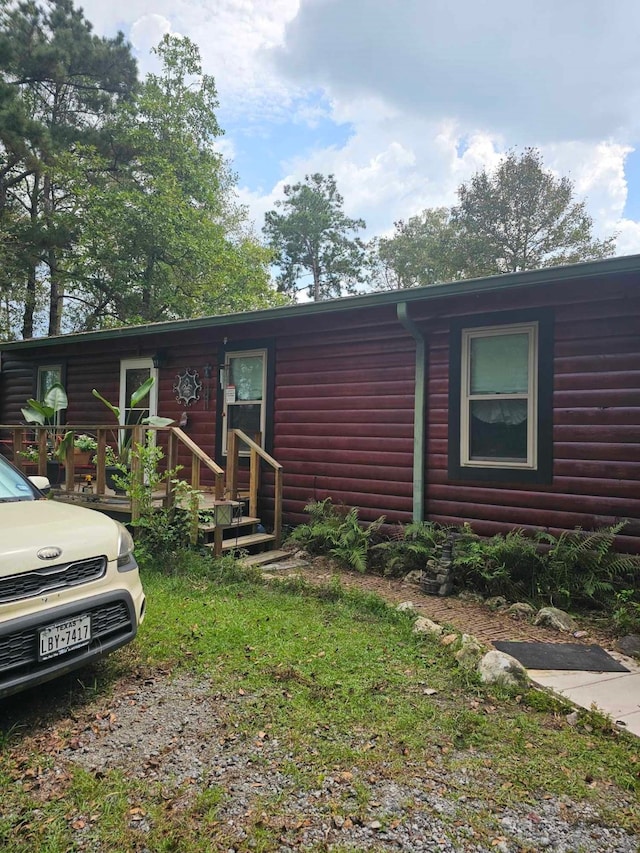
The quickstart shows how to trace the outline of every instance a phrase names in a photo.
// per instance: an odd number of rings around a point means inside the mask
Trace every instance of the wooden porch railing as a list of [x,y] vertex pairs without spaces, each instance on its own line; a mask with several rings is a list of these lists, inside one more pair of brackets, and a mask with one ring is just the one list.
[[[182,444],[191,454],[191,486],[195,489],[200,489],[201,468],[202,464],[214,474],[214,496],[216,500],[224,500],[224,470],[210,457],[179,427],[168,427],[169,437],[168,442],[167,465],[170,470],[175,469],[178,463],[178,445]],[[173,500],[173,491],[168,480],[166,486],[166,493],[168,504]]]
[[[73,493],[76,483],[76,473],[90,473],[95,472],[95,496],[106,496],[106,467],[107,447],[111,447],[117,454],[124,433],[131,431],[131,445],[144,444],[148,431],[168,435],[167,443],[166,466],[170,471],[177,467],[179,445],[187,449],[191,459],[189,478],[193,489],[200,489],[202,465],[213,474],[215,500],[238,500],[240,447],[243,443],[249,450],[249,515],[257,518],[261,460],[274,471],[274,526],[275,546],[279,546],[282,536],[282,509],[283,467],[256,442],[240,429],[230,429],[228,436],[228,462],[225,485],[225,471],[179,427],[154,427],[143,425],[112,426],[82,424],[57,427],[33,425],[0,425],[0,432],[4,452],[22,472],[47,476],[47,465],[51,460],[51,451],[67,433],[94,435],[98,448],[90,454],[96,459],[91,472],[84,466],[77,466],[73,442],[69,441],[62,461],[64,468],[64,487],[66,492]],[[142,481],[144,473],[140,468],[139,461],[133,453],[131,460],[132,473]],[[37,462],[28,462],[20,453],[28,448],[37,449]],[[165,500],[169,506],[174,498],[172,483],[167,481]],[[132,501],[131,512],[134,520],[138,517],[139,509]]]
[[260,459],[272,468],[274,475],[274,518],[273,531],[275,538],[275,547],[280,547],[282,536],[282,505],[283,483],[283,467],[255,441],[239,429],[231,429],[228,433],[227,462],[227,479],[226,490],[228,497],[232,500],[237,499],[238,493],[240,445],[244,444],[249,448],[250,454],[249,479],[249,516],[257,517],[260,477]]

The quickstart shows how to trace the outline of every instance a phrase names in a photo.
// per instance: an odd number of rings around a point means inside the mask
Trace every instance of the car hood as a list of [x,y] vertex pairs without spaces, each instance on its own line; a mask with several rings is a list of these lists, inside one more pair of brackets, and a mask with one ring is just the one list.
[[[18,572],[95,556],[106,555],[109,560],[117,559],[118,552],[118,530],[113,520],[97,512],[49,500],[0,503],[0,575],[14,574]],[[61,554],[45,561],[37,557],[38,550],[60,548]]]

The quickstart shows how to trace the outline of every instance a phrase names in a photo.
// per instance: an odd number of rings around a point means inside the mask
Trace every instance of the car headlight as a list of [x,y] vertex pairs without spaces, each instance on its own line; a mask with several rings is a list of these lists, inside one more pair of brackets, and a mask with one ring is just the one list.
[[117,565],[118,571],[128,571],[138,567],[133,555],[134,545],[133,538],[125,526],[121,522],[115,521],[118,528],[118,552]]

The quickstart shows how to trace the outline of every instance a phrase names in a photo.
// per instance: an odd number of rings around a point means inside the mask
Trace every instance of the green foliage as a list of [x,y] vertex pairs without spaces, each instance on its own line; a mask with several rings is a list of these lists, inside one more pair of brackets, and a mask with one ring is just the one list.
[[597,607],[609,607],[615,602],[615,592],[622,585],[626,586],[640,575],[640,558],[617,553],[614,549],[615,538],[626,525],[622,522],[610,527],[587,533],[579,529],[562,533],[557,538],[548,533],[539,534],[538,540],[550,546],[545,559],[546,573],[539,581],[539,594],[557,604]]
[[[129,410],[135,412],[148,395],[155,382],[155,377],[150,376],[136,389],[132,392],[129,403]],[[123,465],[128,465],[130,461],[131,445],[133,434],[132,429],[122,431],[123,435],[119,440],[119,452],[117,456],[117,462]],[[135,422],[129,422],[127,426],[138,425],[146,425],[158,427],[166,427],[175,422],[171,419],[158,416],[145,416],[141,409],[138,418]],[[120,424],[121,413],[120,408],[111,403],[94,388],[92,392],[93,396],[100,400],[113,415],[117,423]],[[108,455],[110,460],[113,447]],[[150,432],[146,438],[149,440]]]
[[615,605],[613,613],[613,620],[615,625],[621,634],[636,633],[640,633],[640,593],[637,588],[634,589],[623,589],[616,592],[615,599]]
[[473,589],[487,596],[502,595],[513,600],[517,598],[534,598],[536,579],[542,571],[542,557],[534,540],[526,536],[523,531],[517,529],[509,532],[505,535],[499,534],[488,539],[477,537],[467,525],[455,542],[453,561],[455,570],[454,578],[457,585]]
[[174,489],[184,496],[191,487],[186,483],[179,485],[175,478],[178,469],[160,471],[160,463],[164,457],[162,449],[155,444],[155,436],[149,431],[144,444],[135,443],[131,451],[131,468],[121,463],[117,465],[120,473],[114,476],[114,481],[138,507],[139,517],[131,522],[136,532],[136,556],[149,562],[154,559],[169,560],[179,550],[188,546],[192,527],[192,518],[179,501],[174,501],[170,507],[158,507],[153,495],[164,487],[168,479],[172,482]]
[[59,383],[54,383],[45,394],[44,400],[40,401],[33,399],[27,400],[27,406],[21,409],[22,415],[27,423],[35,423],[42,426],[49,425],[55,425],[56,421],[56,415],[61,411],[67,408],[68,404],[68,399],[64,387]]
[[320,501],[312,502],[304,508],[310,516],[310,521],[297,527],[290,536],[290,540],[301,545],[312,554],[328,554],[335,558],[337,562],[345,567],[364,573],[367,568],[367,560],[372,540],[384,521],[383,516],[365,527],[358,522],[358,512],[356,508],[346,511],[335,506],[330,497]]
[[380,560],[382,571],[385,576],[399,577],[407,574],[412,571],[424,569],[428,560],[438,556],[449,534],[450,529],[427,522],[415,522],[404,526],[400,526],[396,534],[389,539],[373,546],[376,557]]
[[520,156],[513,150],[507,153],[493,173],[482,170],[458,188],[459,204],[452,212],[454,222],[460,229],[466,252],[466,266],[475,265],[474,274],[489,275],[551,266],[607,257],[614,252],[614,237],[600,242],[592,237],[592,220],[586,212],[585,202],[574,202],[574,184],[568,177],[557,178],[544,167],[540,150],[528,147]]
[[579,529],[563,532],[557,537],[550,533],[540,533],[531,538],[518,530],[485,539],[477,538],[467,526],[457,540],[454,550],[455,577],[457,584],[475,589],[486,595],[502,595],[509,599],[524,598],[537,603],[550,603],[562,608],[573,607],[614,609],[618,592],[636,582],[640,576],[640,558],[618,553],[614,550],[615,539],[624,526],[623,522],[610,527],[588,533]]
[[104,125],[120,101],[130,97],[136,82],[136,63],[122,33],[111,39],[97,37],[80,9],[75,9],[71,0],[3,3],[0,10],[0,231],[3,245],[0,289],[11,288],[12,281],[21,303],[19,312],[5,318],[5,323],[20,323],[22,337],[32,337],[39,308],[48,314],[48,334],[59,334],[64,296],[68,288],[67,263],[78,247],[82,228],[82,213],[70,188],[65,162],[70,152],[75,152],[75,163],[80,171],[86,167],[82,153],[86,148],[107,153],[108,141]]
[[364,220],[348,218],[343,211],[343,198],[338,192],[334,175],[324,176],[318,173],[306,176],[303,182],[284,186],[284,200],[275,201],[276,209],[266,213],[263,231],[279,268],[278,289],[294,298],[302,276],[311,275],[312,282],[308,287],[309,296],[316,301],[334,296],[341,296],[344,290],[353,293],[355,284],[363,280],[364,246],[359,238],[350,236],[366,226]]
[[558,178],[544,166],[540,150],[528,147],[521,155],[509,150],[492,173],[484,169],[458,188],[458,206],[428,209],[406,221],[396,222],[394,236],[374,241],[370,249],[374,281],[380,289],[417,286],[604,258],[614,254],[615,238],[596,240],[592,234],[593,222],[587,213],[585,202],[575,202],[573,181],[566,177]]
[[377,255],[385,275],[382,281],[377,282],[379,289],[404,288],[434,284],[459,279],[461,273],[460,248],[460,237],[458,229],[452,221],[451,212],[448,208],[427,209],[406,221],[400,220],[394,223],[394,235],[388,238],[380,238],[376,245],[370,247]]

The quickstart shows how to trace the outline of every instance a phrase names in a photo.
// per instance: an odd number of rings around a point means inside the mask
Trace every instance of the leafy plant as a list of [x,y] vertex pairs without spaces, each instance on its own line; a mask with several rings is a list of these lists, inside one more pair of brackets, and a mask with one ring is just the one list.
[[[154,384],[155,378],[151,375],[130,395],[129,410],[135,410],[149,393]],[[127,429],[118,443],[119,450],[118,455],[118,463],[123,464],[129,464],[133,434],[133,430]],[[138,419],[128,426],[147,425],[158,427],[166,427],[173,423],[173,419],[156,416],[143,416],[141,411]],[[121,409],[110,402],[94,388],[91,393],[103,403],[114,416],[118,425],[121,426]]]
[[61,411],[67,408],[68,404],[68,400],[66,392],[61,383],[54,383],[45,395],[43,400],[39,401],[32,398],[27,400],[27,406],[21,409],[24,418],[27,423],[35,423],[41,426],[56,426],[56,415]]
[[638,578],[640,574],[640,558],[618,553],[614,550],[615,538],[625,526],[624,521],[614,525],[587,533],[578,528],[572,531],[563,531],[558,538],[549,533],[538,533],[537,540],[550,546],[545,556],[545,574],[539,578],[538,593],[552,602],[566,607],[575,604],[601,608],[614,606],[616,592]]
[[537,578],[543,573],[543,557],[534,540],[526,536],[522,530],[509,531],[506,535],[498,534],[488,539],[481,538],[474,534],[470,527],[466,525],[456,540],[453,557],[455,584],[471,588],[489,596],[502,595],[508,598],[535,598]]
[[613,621],[618,630],[623,634],[640,632],[640,598],[636,589],[622,589],[616,593],[613,615]]
[[18,450],[18,455],[23,458],[27,461],[32,462],[39,462],[39,452],[38,448],[34,447],[28,447],[23,450]]
[[367,567],[367,558],[373,537],[384,521],[384,516],[365,526],[358,521],[358,512],[356,508],[346,511],[335,506],[330,497],[321,501],[315,501],[306,506],[305,510],[310,516],[310,521],[297,527],[290,536],[290,541],[297,542],[313,554],[329,554],[344,566],[365,572]]
[[449,527],[441,527],[429,522],[415,522],[405,526],[400,526],[397,534],[388,540],[374,545],[373,550],[380,557],[383,575],[395,577],[403,576],[412,571],[423,569],[426,565],[427,561],[439,553],[450,532]]
[[74,447],[83,452],[91,452],[97,450],[97,441],[93,436],[86,434],[78,434],[74,436]]
[[175,491],[181,494],[192,487],[175,479],[178,469],[160,471],[160,463],[164,456],[162,449],[155,444],[153,435],[149,433],[144,444],[136,443],[132,449],[131,457],[135,465],[130,468],[121,463],[116,464],[120,472],[114,476],[115,484],[124,491],[138,509],[138,517],[130,523],[136,530],[136,553],[143,552],[150,557],[165,558],[180,548],[186,547],[190,539],[192,524],[188,513],[183,510],[181,501],[175,499],[170,507],[156,506],[154,495],[170,480]]

